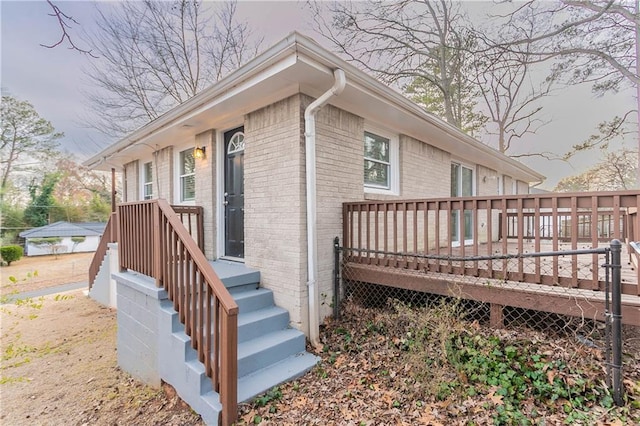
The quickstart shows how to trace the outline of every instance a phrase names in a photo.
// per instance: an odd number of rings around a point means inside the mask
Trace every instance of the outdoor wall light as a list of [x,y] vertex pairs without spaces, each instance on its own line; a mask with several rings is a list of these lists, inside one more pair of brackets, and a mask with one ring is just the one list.
[[206,155],[206,147],[204,146],[200,147],[196,147],[194,150],[194,158],[199,159],[204,159]]

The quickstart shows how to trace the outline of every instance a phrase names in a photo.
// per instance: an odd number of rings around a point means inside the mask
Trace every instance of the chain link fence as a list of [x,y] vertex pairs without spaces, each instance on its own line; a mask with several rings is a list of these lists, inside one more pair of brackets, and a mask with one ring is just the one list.
[[[621,283],[620,242],[615,247],[506,255],[461,257],[395,253],[341,247],[335,239],[335,295],[334,315],[339,319],[342,307],[348,302],[370,309],[391,309],[398,303],[414,308],[427,310],[447,306],[454,310],[460,320],[479,326],[496,327],[512,330],[532,330],[557,338],[566,338],[586,347],[601,350],[608,384],[617,404],[622,405],[622,346]],[[590,280],[597,274],[599,282],[598,289],[578,288],[567,285],[567,281],[544,284],[514,281],[514,277],[553,275],[556,270],[576,283]],[[489,278],[478,276],[478,270],[495,268],[499,262],[503,277]],[[569,272],[562,269],[571,267],[570,261],[564,263],[563,259],[578,260],[578,267]],[[592,265],[601,265],[595,272]]]

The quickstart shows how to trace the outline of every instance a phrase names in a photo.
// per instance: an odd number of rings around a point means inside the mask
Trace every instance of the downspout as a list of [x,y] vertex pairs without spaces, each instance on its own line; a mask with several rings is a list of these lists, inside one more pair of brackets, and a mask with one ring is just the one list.
[[346,79],[344,71],[337,68],[334,72],[334,85],[307,107],[304,114],[305,124],[306,181],[306,204],[307,236],[308,301],[309,329],[309,336],[311,343],[315,345],[319,343],[319,315],[318,311],[319,301],[319,291],[317,285],[318,266],[317,261],[317,221],[316,198],[316,136],[315,115],[328,101],[331,97],[339,95],[345,87]]

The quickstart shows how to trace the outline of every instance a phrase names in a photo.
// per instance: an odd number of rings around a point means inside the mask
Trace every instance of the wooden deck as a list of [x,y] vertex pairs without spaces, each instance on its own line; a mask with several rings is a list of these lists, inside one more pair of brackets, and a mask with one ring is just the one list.
[[[622,323],[640,326],[640,289],[638,285],[640,272],[633,266],[626,242],[634,240],[635,230],[640,228],[635,208],[640,199],[640,192],[554,194],[460,199],[462,198],[400,201],[370,201],[344,204],[344,258],[343,279],[475,300],[491,304],[493,314],[495,307],[510,306],[604,321],[607,271],[605,254],[575,254],[535,257],[518,257],[517,254],[570,251],[609,247],[610,239],[616,238],[622,241],[621,265]],[[467,236],[466,244],[456,244],[455,234]],[[454,219],[465,216],[470,219],[463,223]]]

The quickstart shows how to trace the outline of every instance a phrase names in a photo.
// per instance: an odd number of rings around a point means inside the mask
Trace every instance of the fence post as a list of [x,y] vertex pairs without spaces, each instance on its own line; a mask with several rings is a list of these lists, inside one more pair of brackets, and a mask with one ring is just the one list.
[[622,316],[621,309],[621,249],[622,243],[617,239],[613,239],[611,243],[612,263],[611,261],[612,277],[612,314],[611,318],[612,324],[612,340],[613,346],[612,350],[613,394],[613,398],[616,405],[621,406],[624,404],[623,397],[622,374],[622,341],[621,320]]
[[339,241],[339,237],[336,236],[334,239],[334,317],[335,319],[339,318],[340,289],[340,280],[339,276],[340,272],[340,263],[339,254],[340,250]]

